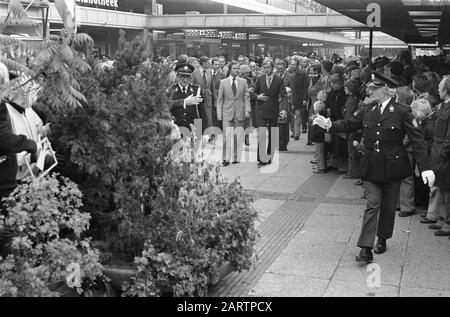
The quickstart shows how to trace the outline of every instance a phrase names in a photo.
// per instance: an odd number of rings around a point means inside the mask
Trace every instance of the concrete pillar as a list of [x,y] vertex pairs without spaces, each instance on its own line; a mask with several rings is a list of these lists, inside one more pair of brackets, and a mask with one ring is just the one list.
[[156,14],[156,0],[144,0],[144,13],[149,15]]
[[228,5],[227,4],[223,4],[223,14],[228,14]]

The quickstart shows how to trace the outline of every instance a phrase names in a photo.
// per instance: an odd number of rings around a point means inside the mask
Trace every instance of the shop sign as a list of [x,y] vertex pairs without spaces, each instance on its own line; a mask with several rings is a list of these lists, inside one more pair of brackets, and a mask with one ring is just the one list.
[[301,45],[304,47],[323,47],[324,45],[324,43],[322,42],[306,42]]
[[114,9],[119,7],[119,0],[76,0],[76,3],[82,6],[87,6],[98,7],[106,9]]

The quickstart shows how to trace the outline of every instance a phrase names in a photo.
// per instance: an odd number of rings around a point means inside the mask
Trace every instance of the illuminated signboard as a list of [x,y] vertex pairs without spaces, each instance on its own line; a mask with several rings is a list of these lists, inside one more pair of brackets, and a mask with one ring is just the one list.
[[118,8],[119,6],[118,0],[76,0],[76,3],[83,6],[87,6],[98,7],[102,8],[111,9]]

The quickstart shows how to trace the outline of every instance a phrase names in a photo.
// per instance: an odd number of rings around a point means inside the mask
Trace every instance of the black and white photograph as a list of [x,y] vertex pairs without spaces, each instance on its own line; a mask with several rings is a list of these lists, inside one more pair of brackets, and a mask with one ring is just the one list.
[[297,309],[304,298],[450,297],[450,0],[0,0],[0,297],[145,298],[169,313],[279,312],[285,309]]

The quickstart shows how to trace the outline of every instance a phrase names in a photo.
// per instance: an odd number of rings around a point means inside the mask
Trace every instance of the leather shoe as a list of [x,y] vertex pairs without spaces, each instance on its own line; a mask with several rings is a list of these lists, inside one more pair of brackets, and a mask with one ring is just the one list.
[[233,165],[238,164],[240,163],[237,161],[233,161],[232,164],[235,164]]
[[443,227],[433,224],[428,227],[428,228],[432,230],[439,230]]
[[370,248],[362,248],[359,255],[356,257],[355,261],[358,262],[364,262],[369,263],[373,262],[373,256],[372,252]]
[[298,137],[293,138],[297,141],[301,138],[299,137]]
[[437,222],[426,218],[423,218],[420,222],[424,224],[434,224]]
[[439,230],[435,232],[434,235],[437,236],[450,236],[450,232],[442,231],[443,230]]
[[318,163],[317,161],[310,161],[310,163],[314,165]]
[[413,211],[402,211],[397,215],[400,217],[409,217],[415,215],[415,212]]
[[375,254],[383,254],[386,250],[386,239],[380,238],[378,238],[378,240],[375,246],[374,251]]
[[224,161],[223,163],[222,161],[222,166],[225,167],[230,165],[230,162],[226,161]]

